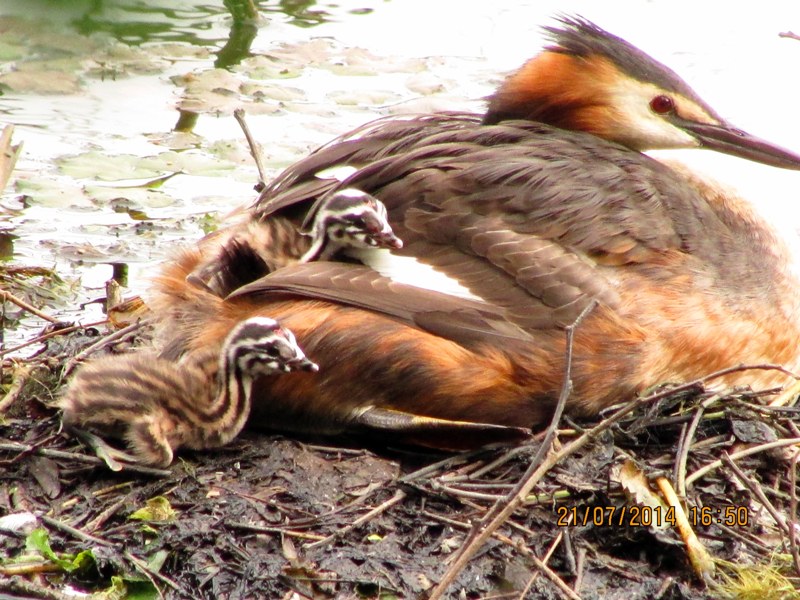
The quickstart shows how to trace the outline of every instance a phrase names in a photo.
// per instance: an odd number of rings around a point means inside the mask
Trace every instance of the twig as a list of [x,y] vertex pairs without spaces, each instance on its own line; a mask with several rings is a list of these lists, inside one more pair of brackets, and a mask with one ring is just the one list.
[[[522,554],[533,561],[539,571],[533,574],[532,578],[529,584],[530,586],[541,572],[556,585],[565,595],[573,600],[580,600],[580,597],[575,594],[558,575],[553,572],[546,564],[559,544],[563,536],[563,533],[559,533],[551,544],[543,559],[536,557],[531,549],[516,543],[508,537],[496,531],[491,534],[495,539],[516,549]],[[423,516],[463,529],[471,529],[470,525],[450,518],[424,510],[419,513]]]
[[769,545],[764,545],[763,540],[756,539],[752,539],[752,536],[745,535],[740,532],[734,527],[729,527],[722,523],[717,523],[717,526],[723,534],[739,541],[748,547],[750,551],[757,555],[766,556],[770,554],[773,550]]
[[565,366],[563,384],[550,424],[547,429],[543,441],[525,473],[514,488],[503,498],[497,502],[477,524],[469,534],[459,554],[430,595],[428,600],[438,600],[443,596],[447,589],[477,551],[486,541],[508,518],[522,503],[531,490],[550,467],[543,471],[541,469],[543,459],[549,453],[567,400],[572,390],[571,369],[574,331],[579,324],[595,307],[598,302],[592,301],[580,314],[572,325],[566,327]]
[[263,164],[262,155],[260,147],[253,137],[245,119],[245,111],[240,108],[234,110],[233,115],[239,124],[243,132],[249,147],[252,156],[256,164],[259,175],[259,179],[257,190],[258,192],[266,187],[267,177],[266,171]]
[[383,512],[392,506],[400,502],[406,497],[406,493],[402,490],[397,489],[393,497],[376,507],[357,519],[352,523],[336,531],[332,534],[320,540],[310,543],[304,545],[304,548],[309,549],[319,547],[345,535]]
[[91,327],[95,327],[107,324],[108,319],[98,322],[86,324],[80,324],[63,328],[44,334],[38,336],[17,346],[0,351],[0,357],[15,352],[33,344],[43,342],[50,338],[71,333],[82,329],[86,329]]
[[96,531],[121,509],[131,500],[132,493],[128,493],[103,511],[85,525],[85,529],[92,531]]
[[[737,452],[728,455],[731,460],[734,460],[776,448],[800,444],[800,437],[795,437],[766,443],[759,445]],[[687,488],[692,485],[695,481],[708,473],[722,466],[722,460],[716,460],[697,470],[685,480]]]
[[41,515],[39,518],[46,524],[67,534],[81,541],[87,542],[104,546],[113,547],[116,545],[103,539],[94,536],[45,515]]
[[4,596],[2,597],[36,599],[47,600],[71,600],[75,596],[68,596],[55,590],[38,585],[21,577],[14,577],[10,578],[0,577],[0,592],[15,594],[12,596]]
[[797,496],[796,492],[797,476],[796,472],[798,460],[800,457],[800,451],[795,450],[790,467],[790,487],[791,485],[790,497],[789,541],[796,573],[800,576],[800,551],[798,551],[797,529],[798,525],[797,520]]
[[59,436],[59,432],[55,432],[42,439],[40,439],[34,443],[27,446],[25,450],[20,452],[14,457],[7,461],[6,464],[14,464],[22,460],[26,457],[37,452],[41,448],[51,443]]
[[453,496],[463,498],[468,498],[474,500],[479,500],[495,502],[505,497],[505,495],[476,492],[455,488],[451,486],[441,484],[437,482],[432,482],[432,487],[434,491],[442,491]]
[[732,469],[739,480],[751,493],[755,495],[772,517],[779,529],[786,535],[791,535],[787,522],[768,499],[759,485],[746,475],[732,459],[728,452],[723,452],[722,459],[728,467]]
[[[551,544],[541,561],[545,564],[547,563],[564,537],[564,532],[561,530]],[[528,592],[540,575],[541,571],[537,571],[532,574],[525,586],[518,595],[519,600],[523,600],[527,596]],[[576,592],[577,594],[577,586],[573,586]],[[568,519],[572,520],[572,514]]]
[[132,555],[129,551],[125,551],[124,556],[145,575],[159,592],[159,597],[163,599],[163,594],[153,580],[156,579],[167,585],[176,591],[182,594],[186,591],[181,586],[165,576],[153,570],[142,560]]
[[368,453],[367,449],[359,448],[350,448],[330,446],[315,444],[303,444],[304,447],[310,450],[329,453],[337,455],[362,456]]
[[506,463],[514,459],[517,455],[532,451],[532,443],[526,443],[525,445],[514,447],[505,452],[499,457],[473,472],[456,478],[449,479],[448,481],[453,482],[464,480],[472,480],[481,477]]
[[433,473],[441,468],[464,464],[473,458],[486,452],[486,448],[481,448],[474,450],[454,455],[431,464],[409,473],[398,479],[399,483],[408,483]]
[[586,563],[586,548],[579,548],[577,554],[576,575],[575,580],[573,583],[573,588],[577,595],[578,594],[583,581]]
[[232,528],[259,533],[277,533],[286,536],[319,541],[320,540],[326,539],[326,536],[287,529],[279,527],[271,527],[254,525],[240,522],[226,522],[226,525]]
[[554,572],[544,562],[534,555],[528,557],[533,561],[534,565],[568,598],[571,600],[581,600],[581,597],[571,588]]
[[[31,445],[12,442],[4,442],[0,444],[0,451],[20,452],[24,452],[47,457],[73,460],[94,465],[105,465],[104,461],[97,457],[88,455],[45,448],[38,448]],[[165,477],[172,475],[171,471],[136,465],[126,463],[124,467],[126,471],[152,476]]]
[[0,300],[4,301],[8,301],[31,313],[32,314],[51,323],[57,323],[58,319],[50,316],[36,308],[24,300],[15,296],[9,292],[0,290]]
[[697,428],[706,408],[711,404],[719,399],[719,395],[716,394],[711,397],[701,402],[696,411],[689,425],[684,427],[682,432],[678,450],[676,454],[674,469],[673,473],[678,495],[682,497],[686,497],[686,467],[688,456]]
[[68,375],[78,364],[90,355],[117,341],[122,339],[130,333],[137,331],[141,326],[141,320],[127,326],[104,337],[100,340],[92,344],[84,349],[69,360],[63,372],[64,376]]

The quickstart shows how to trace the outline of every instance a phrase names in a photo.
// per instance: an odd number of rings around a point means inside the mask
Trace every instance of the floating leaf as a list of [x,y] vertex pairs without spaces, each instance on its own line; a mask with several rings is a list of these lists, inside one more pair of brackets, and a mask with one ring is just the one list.
[[103,181],[115,181],[137,179],[149,179],[163,175],[165,171],[175,171],[171,169],[158,169],[157,165],[131,154],[122,154],[112,155],[99,151],[90,151],[85,153],[61,158],[57,161],[61,172],[77,179],[95,179]]
[[80,89],[80,81],[75,74],[43,69],[39,70],[29,69],[25,71],[14,71],[0,75],[0,86],[5,87],[14,92],[21,93],[44,94],[70,94],[77,93]]
[[72,182],[67,182],[39,177],[32,177],[27,179],[18,178],[15,183],[16,191],[28,197],[28,204],[51,208],[93,208],[94,206],[90,199],[85,195],[81,187]]

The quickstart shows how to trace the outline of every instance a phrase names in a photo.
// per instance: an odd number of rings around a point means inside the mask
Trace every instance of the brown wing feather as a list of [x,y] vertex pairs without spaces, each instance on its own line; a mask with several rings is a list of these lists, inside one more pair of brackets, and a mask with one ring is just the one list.
[[459,343],[469,344],[489,338],[529,342],[533,339],[522,329],[509,322],[501,310],[486,303],[452,296],[395,282],[362,265],[344,263],[316,262],[285,267],[239,289],[227,298],[232,299],[268,294],[276,295],[285,294],[330,301],[375,311]]
[[253,209],[261,218],[310,199],[301,184],[313,180],[319,171],[339,165],[349,165],[359,169],[343,182],[329,182],[328,186],[350,185],[380,197],[389,210],[393,226],[400,227],[410,207],[449,212],[459,207],[481,215],[499,214],[512,231],[535,234],[597,256],[612,255],[614,261],[646,262],[653,253],[673,249],[696,252],[704,249],[686,246],[704,228],[724,226],[681,175],[647,156],[587,134],[565,131],[538,123],[513,121],[497,125],[480,125],[480,115],[444,114],[432,116],[382,119],[366,125],[325,146],[288,169],[263,192]]
[[[728,289],[730,302],[735,303],[741,288],[753,289],[753,294],[769,293],[751,250],[753,241],[745,223],[729,219],[725,208],[714,204],[678,172],[642,154],[589,135],[565,131],[534,122],[507,121],[497,125],[481,125],[479,115],[445,114],[377,120],[341,137],[288,169],[264,192],[252,210],[263,219],[275,213],[301,219],[313,200],[311,191],[350,185],[377,196],[388,207],[390,223],[405,245],[401,253],[439,267],[502,311],[508,320],[527,330],[560,327],[572,321],[590,299],[596,298],[613,311],[619,304],[618,294],[635,295],[642,280],[659,281],[664,267],[701,273],[694,284]],[[332,180],[320,183],[315,173],[344,163],[358,169],[343,182]]]

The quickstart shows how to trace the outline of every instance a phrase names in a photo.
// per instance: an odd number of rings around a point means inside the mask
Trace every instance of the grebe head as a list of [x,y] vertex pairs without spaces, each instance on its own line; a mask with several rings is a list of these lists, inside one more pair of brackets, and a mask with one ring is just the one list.
[[353,248],[358,249],[377,248],[402,249],[402,240],[395,235],[389,222],[385,205],[372,195],[355,188],[343,188],[323,197],[315,208],[309,212],[301,228],[313,237],[308,257],[300,262],[327,258],[339,248]]
[[316,372],[319,367],[307,358],[298,344],[294,334],[273,319],[266,317],[252,317],[238,324],[228,336],[223,347],[223,359],[241,376],[270,375],[298,370]]
[[708,105],[673,71],[624,40],[581,18],[561,17],[559,27],[545,27],[546,32],[554,43],[508,78],[490,99],[484,123],[494,124],[511,119],[522,119],[542,122],[569,130],[583,131],[637,150],[676,148],[707,148],[782,168],[800,169],[800,155],[750,135],[729,124]]

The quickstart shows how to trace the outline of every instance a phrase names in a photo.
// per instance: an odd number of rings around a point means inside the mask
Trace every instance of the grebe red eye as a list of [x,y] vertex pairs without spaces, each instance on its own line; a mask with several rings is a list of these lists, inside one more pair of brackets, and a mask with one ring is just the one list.
[[671,97],[664,95],[660,95],[653,98],[650,102],[650,107],[656,114],[666,114],[672,112],[674,109],[674,102]]

